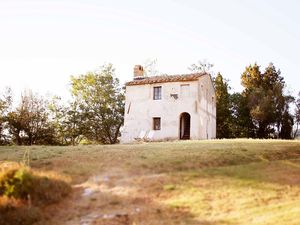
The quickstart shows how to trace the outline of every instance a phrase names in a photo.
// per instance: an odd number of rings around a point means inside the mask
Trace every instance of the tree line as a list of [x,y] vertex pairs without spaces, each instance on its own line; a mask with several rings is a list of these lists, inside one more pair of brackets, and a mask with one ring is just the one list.
[[[243,87],[242,92],[230,93],[230,89],[229,82],[219,72],[214,79],[214,83],[216,92],[217,116],[217,138],[271,138],[290,139],[295,138],[300,122],[300,93],[295,97],[287,93],[285,82],[280,70],[271,63],[263,70],[256,64],[247,66],[241,76],[241,83]],[[294,105],[293,109],[290,105]]]
[[59,97],[55,97],[48,99],[31,91],[24,91],[22,94],[18,104],[14,104],[13,97],[11,89],[7,89],[0,98],[0,145],[7,145],[11,144],[22,145],[76,145],[80,143],[92,143],[113,144],[118,142],[118,138],[120,134],[120,129],[123,123],[124,105],[124,91],[115,75],[115,70],[112,64],[108,64],[101,67],[99,70],[82,75],[71,77],[71,93],[72,97],[70,101],[65,102]]
[[[8,88],[0,97],[0,145],[76,145],[80,143],[90,143],[113,144],[118,142],[124,114],[124,90],[115,74],[115,70],[112,64],[106,64],[96,71],[77,76],[71,76],[71,99],[66,102],[59,97],[46,98],[29,90],[23,92],[17,103],[13,98],[12,90]],[[259,65],[255,64],[247,67],[241,76],[241,83],[244,88],[242,92],[230,93],[229,81],[219,73],[213,78],[216,94],[217,118],[217,138],[273,138],[290,139],[295,137],[300,123],[300,95],[296,98],[286,93],[284,80],[280,71],[271,63],[262,71]],[[194,72],[207,72],[214,66],[207,62],[200,62],[188,68]],[[150,62],[151,67],[150,72],[156,67]],[[294,103],[294,110],[290,108]]]

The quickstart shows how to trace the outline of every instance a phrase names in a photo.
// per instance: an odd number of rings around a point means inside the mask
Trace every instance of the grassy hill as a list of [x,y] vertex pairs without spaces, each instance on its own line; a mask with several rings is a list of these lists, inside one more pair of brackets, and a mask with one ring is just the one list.
[[46,217],[40,224],[147,224],[214,224],[218,225],[245,224],[300,224],[299,214],[300,210],[300,141],[260,140],[239,140],[189,141],[158,143],[146,143],[130,145],[120,145],[61,147],[36,146],[26,147],[0,147],[0,161],[29,161],[32,168],[41,171],[54,171],[69,178],[69,182],[73,185],[73,194],[63,202],[49,207],[45,209]]

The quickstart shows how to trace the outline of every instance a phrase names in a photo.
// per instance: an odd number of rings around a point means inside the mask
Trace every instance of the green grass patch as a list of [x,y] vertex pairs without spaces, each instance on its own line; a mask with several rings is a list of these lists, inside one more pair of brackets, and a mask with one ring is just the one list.
[[176,189],[176,186],[173,184],[167,184],[163,186],[163,190],[168,191],[172,191]]

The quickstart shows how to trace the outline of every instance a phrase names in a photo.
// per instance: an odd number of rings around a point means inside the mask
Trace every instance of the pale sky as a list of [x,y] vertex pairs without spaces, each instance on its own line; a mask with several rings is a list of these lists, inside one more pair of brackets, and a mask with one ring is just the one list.
[[248,64],[256,62],[264,68],[269,62],[273,62],[281,70],[289,89],[295,94],[300,90],[299,58],[300,48],[300,1],[294,0],[172,0],[153,0],[149,1],[135,0],[0,0],[0,91],[6,86],[10,86],[17,95],[26,88],[45,94],[49,93],[68,97],[70,75],[77,75],[92,71],[107,62],[112,62],[116,69],[116,74],[122,82],[132,79],[134,64],[143,64],[147,58],[157,58],[157,69],[163,73],[172,74],[189,73],[187,67],[199,60],[206,59],[215,65],[213,71],[222,73],[224,77],[228,78],[234,90],[241,91],[240,76]]

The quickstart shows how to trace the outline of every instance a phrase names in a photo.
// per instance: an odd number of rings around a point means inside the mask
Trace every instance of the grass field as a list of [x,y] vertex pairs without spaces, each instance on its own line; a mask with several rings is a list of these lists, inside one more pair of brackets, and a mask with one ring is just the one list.
[[53,171],[66,177],[73,186],[73,194],[62,202],[45,208],[46,218],[38,224],[62,224],[69,225],[78,224],[82,225],[119,224],[137,225],[142,224],[152,225],[169,224],[206,224],[211,225],[258,224],[300,225],[300,141],[260,140],[239,140],[189,141],[158,143],[145,143],[130,145],[120,145],[61,147],[36,146],[26,147],[0,147],[0,161],[23,161],[27,158],[23,156],[29,153],[31,168],[41,171]]

